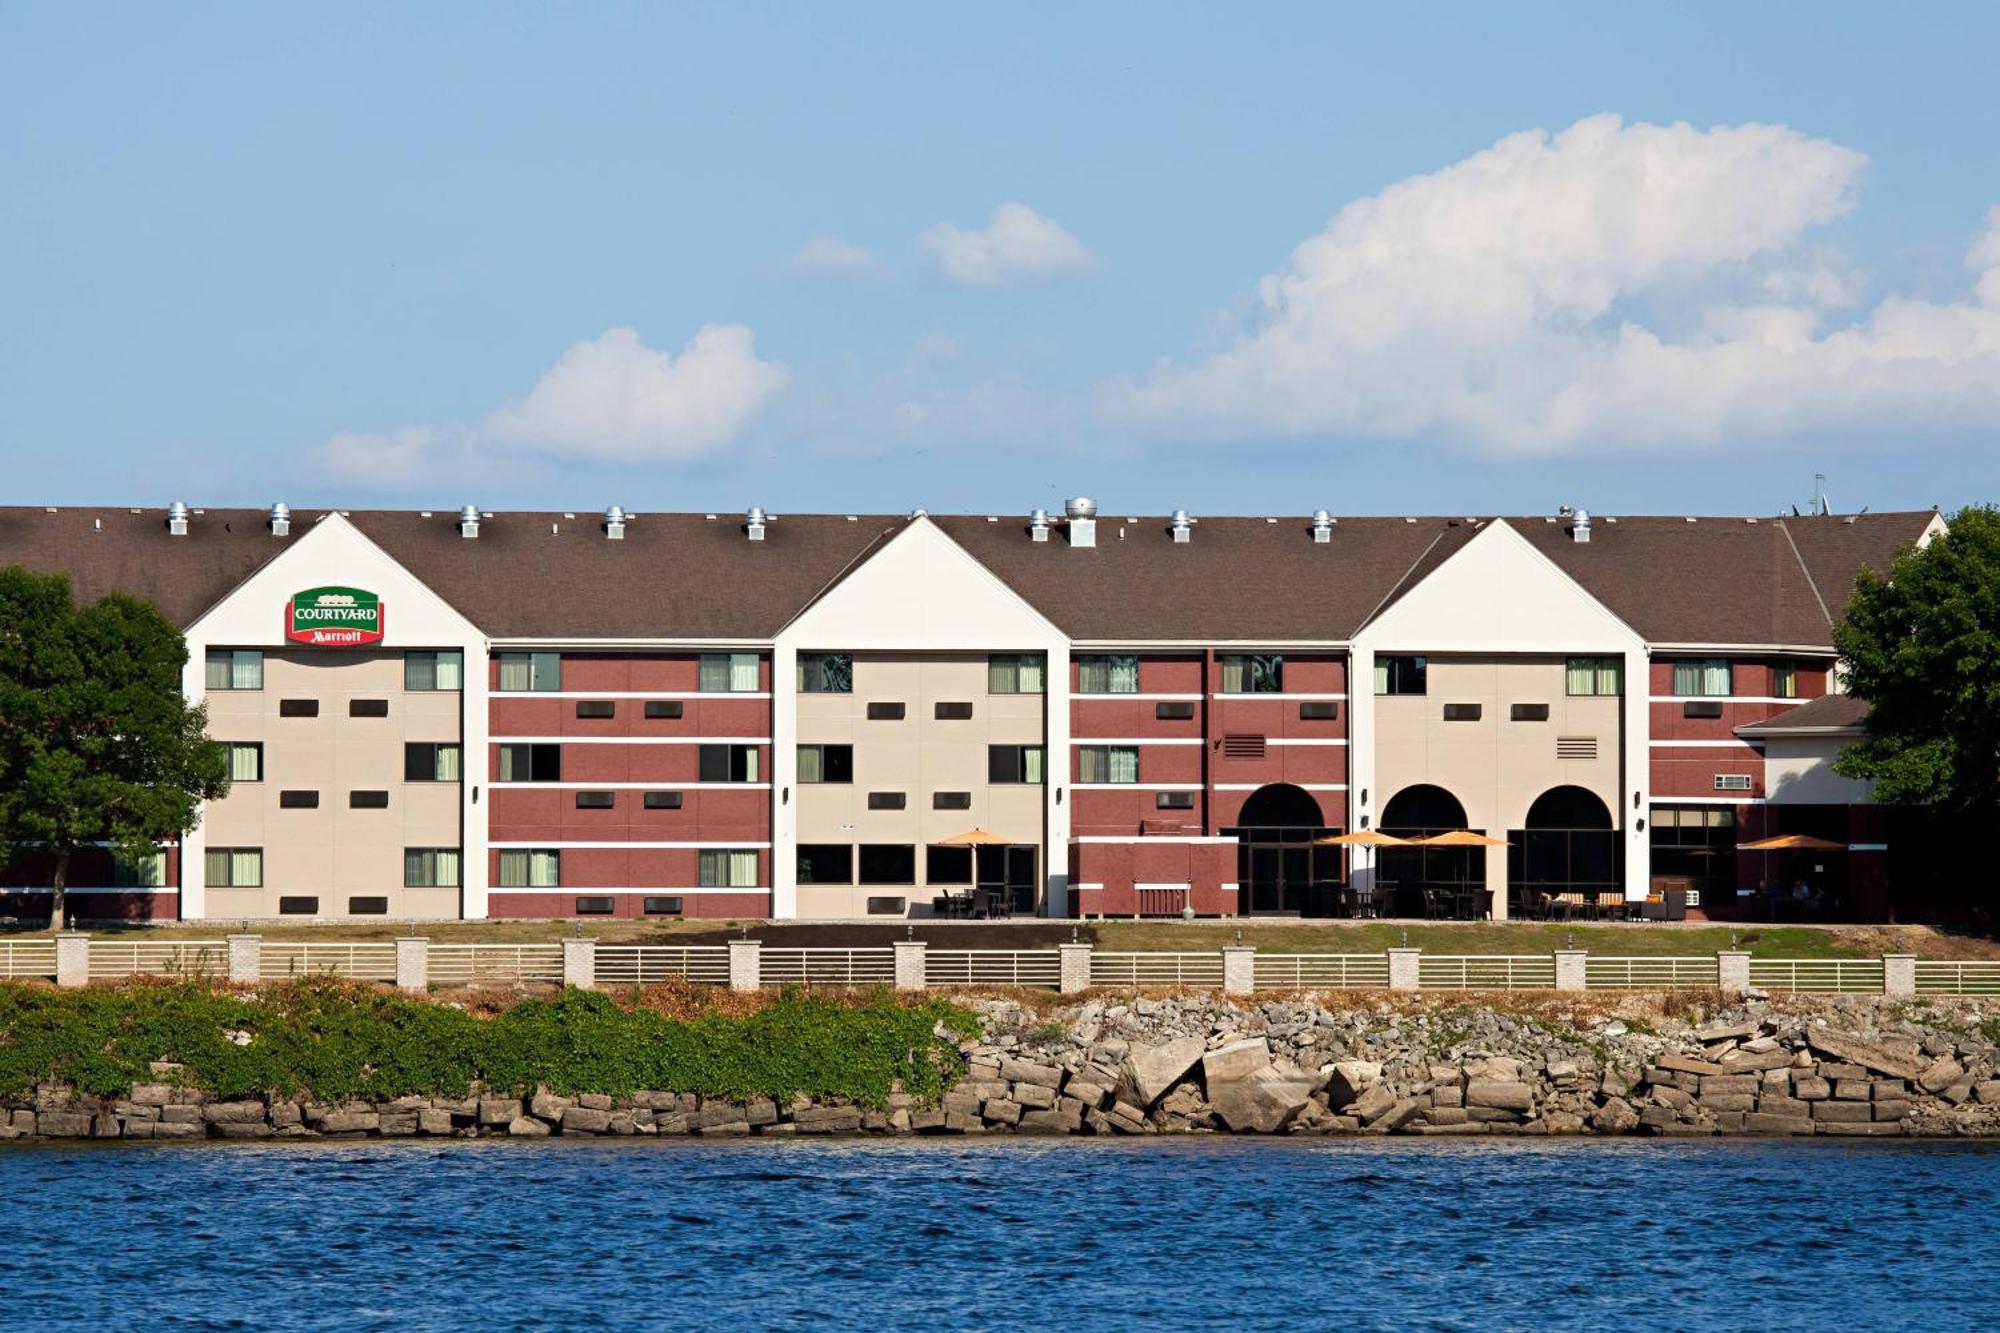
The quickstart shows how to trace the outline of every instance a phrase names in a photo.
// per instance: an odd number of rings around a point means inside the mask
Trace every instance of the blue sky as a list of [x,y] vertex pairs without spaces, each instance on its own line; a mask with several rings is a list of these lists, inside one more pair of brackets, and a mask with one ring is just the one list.
[[1991,73],[2000,9],[1929,7],[1912,23],[1860,6],[1721,7],[1668,17],[1620,9],[1467,7],[1422,18],[1336,7],[614,6],[243,8],[13,4],[0,8],[0,441],[10,503],[234,503],[627,508],[1019,511],[1089,491],[1114,512],[1543,512],[1567,502],[1606,512],[1769,512],[1808,495],[1817,469],[1840,507],[1956,507],[2000,492],[2000,100]]

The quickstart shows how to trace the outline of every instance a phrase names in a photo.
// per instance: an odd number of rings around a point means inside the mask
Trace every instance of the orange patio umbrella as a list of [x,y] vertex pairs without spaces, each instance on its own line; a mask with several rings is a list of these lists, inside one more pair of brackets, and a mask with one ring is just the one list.
[[976,828],[940,840],[937,845],[955,847],[1005,846],[1013,845],[1010,840],[987,832],[983,829]]
[[1428,847],[1484,847],[1509,845],[1507,840],[1494,838],[1468,830],[1455,830],[1431,836],[1411,840],[1413,845]]
[[1311,845],[1321,846],[1330,845],[1340,846],[1399,847],[1414,845],[1411,841],[1372,830],[1363,830],[1314,839]]
[[1765,851],[1790,850],[1846,850],[1846,844],[1806,834],[1787,834],[1771,836],[1736,845],[1738,850]]

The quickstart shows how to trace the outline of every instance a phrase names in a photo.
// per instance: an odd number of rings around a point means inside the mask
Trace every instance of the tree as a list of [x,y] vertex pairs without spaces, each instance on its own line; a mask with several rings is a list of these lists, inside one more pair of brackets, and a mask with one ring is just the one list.
[[187,705],[180,680],[188,656],[183,634],[149,602],[115,593],[87,606],[75,606],[67,576],[38,574],[16,566],[0,569],[0,853],[10,860],[24,853],[46,857],[52,867],[52,925],[63,921],[64,891],[76,851],[106,840],[116,854],[136,860],[153,856],[161,840],[181,837],[196,825],[201,802],[228,791],[227,750],[205,736],[205,708]]
[[1845,667],[1847,690],[1871,704],[1865,737],[1844,750],[1835,763],[1836,772],[1873,782],[1875,798],[1890,804],[1930,805],[1945,816],[2000,816],[2000,509],[1983,506],[1966,508],[1951,518],[1949,531],[1924,546],[1899,552],[1886,578],[1865,570],[1834,638]]

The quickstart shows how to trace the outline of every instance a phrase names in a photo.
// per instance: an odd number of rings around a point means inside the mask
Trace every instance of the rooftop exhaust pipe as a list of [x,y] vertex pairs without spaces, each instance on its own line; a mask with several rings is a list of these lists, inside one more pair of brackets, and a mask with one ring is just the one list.
[[1312,516],[1312,540],[1318,544],[1326,544],[1330,543],[1334,521],[1326,509],[1318,509]]
[[291,512],[288,505],[282,502],[277,502],[272,504],[268,512],[268,525],[272,536],[282,537],[289,535]]
[[1175,509],[1170,520],[1170,529],[1172,541],[1177,544],[1187,544],[1191,539],[1191,531],[1192,521],[1185,509]]
[[190,510],[184,502],[176,501],[169,506],[167,517],[167,524],[170,536],[181,537],[188,536]]
[[461,537],[467,539],[475,539],[479,536],[481,516],[481,512],[477,506],[469,504],[462,507],[458,516],[458,527]]
[[625,533],[627,514],[620,506],[613,504],[604,509],[603,524],[605,535],[609,540],[623,540]]
[[1090,497],[1078,496],[1067,501],[1065,507],[1069,544],[1074,548],[1094,548],[1096,544],[1097,505]]
[[1591,519],[1587,510],[1580,508],[1573,510],[1570,530],[1573,541],[1580,544],[1588,543],[1591,539]]
[[1050,520],[1046,510],[1038,507],[1032,511],[1029,521],[1029,531],[1032,542],[1047,543],[1050,532]]
[[745,518],[745,531],[747,539],[754,542],[760,542],[765,540],[767,517],[762,508],[754,505],[747,510]]

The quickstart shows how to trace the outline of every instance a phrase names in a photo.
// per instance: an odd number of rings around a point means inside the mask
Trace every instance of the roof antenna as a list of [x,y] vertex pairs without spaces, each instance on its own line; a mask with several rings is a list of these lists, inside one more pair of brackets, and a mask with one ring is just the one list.
[[1824,484],[1827,479],[1826,474],[1815,472],[1812,505],[1812,512],[1818,516],[1831,516],[1830,501],[1824,490]]

